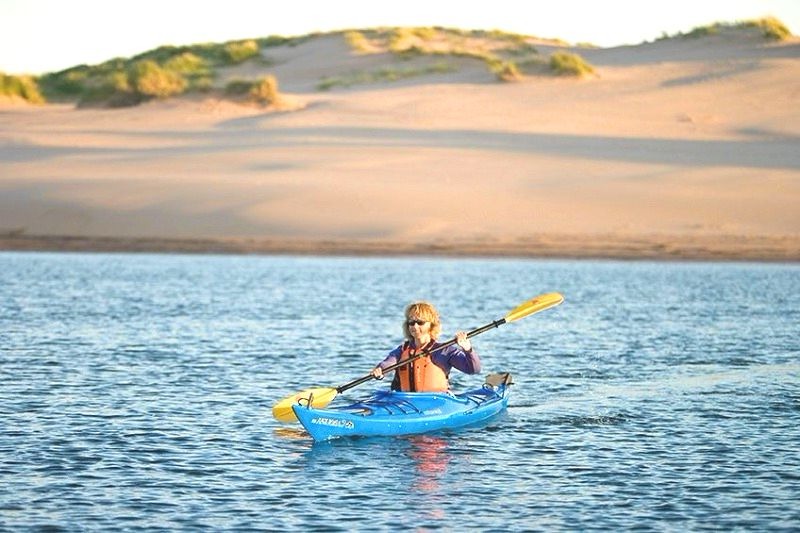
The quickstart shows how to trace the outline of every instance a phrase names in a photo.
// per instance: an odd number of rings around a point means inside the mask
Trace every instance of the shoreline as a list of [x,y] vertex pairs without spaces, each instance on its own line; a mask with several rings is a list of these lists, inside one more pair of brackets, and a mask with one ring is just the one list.
[[0,251],[80,252],[111,253],[176,253],[199,254],[358,256],[429,256],[452,257],[580,259],[723,261],[800,262],[800,236],[777,237],[726,235],[703,236],[681,235],[597,235],[541,234],[511,241],[502,240],[409,242],[381,240],[233,238],[187,238],[105,237],[66,235],[7,235],[0,235]]

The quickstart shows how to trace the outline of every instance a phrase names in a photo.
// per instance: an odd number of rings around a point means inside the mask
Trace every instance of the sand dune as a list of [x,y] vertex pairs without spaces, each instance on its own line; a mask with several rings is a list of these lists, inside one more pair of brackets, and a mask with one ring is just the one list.
[[[675,39],[619,48],[579,50],[597,69],[597,77],[580,80],[531,75],[516,83],[498,83],[481,62],[458,57],[455,72],[318,92],[320,77],[378,68],[403,61],[388,53],[360,54],[350,51],[341,35],[327,35],[293,47],[269,49],[273,67],[245,64],[225,72],[227,78],[274,73],[291,106],[282,110],[253,108],[208,97],[181,98],[118,110],[0,104],[0,248],[34,248],[351,253],[433,253],[583,257],[671,257],[800,260],[800,41],[769,43],[749,35],[722,35],[699,39]],[[546,43],[536,46],[544,55],[553,48]]]

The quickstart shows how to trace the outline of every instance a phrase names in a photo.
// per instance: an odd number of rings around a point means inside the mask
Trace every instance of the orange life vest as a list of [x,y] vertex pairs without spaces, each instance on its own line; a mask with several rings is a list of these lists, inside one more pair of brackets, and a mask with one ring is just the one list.
[[[399,390],[406,392],[445,392],[449,390],[448,376],[443,369],[432,362],[430,356],[423,356],[396,370],[396,381],[399,381]],[[420,351],[412,348],[409,342],[405,342],[399,361],[404,361]],[[433,341],[421,349],[429,348],[434,345]]]

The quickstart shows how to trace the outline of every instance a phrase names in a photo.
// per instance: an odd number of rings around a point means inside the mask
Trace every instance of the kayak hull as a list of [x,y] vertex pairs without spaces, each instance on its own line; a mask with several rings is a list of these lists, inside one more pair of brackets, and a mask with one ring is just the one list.
[[339,437],[362,436],[392,436],[425,433],[460,428],[487,421],[506,409],[508,405],[510,389],[510,375],[507,381],[492,385],[487,383],[483,387],[455,395],[450,393],[415,393],[391,391],[379,391],[367,398],[345,406],[321,409],[297,404],[291,407],[299,421],[316,442]]

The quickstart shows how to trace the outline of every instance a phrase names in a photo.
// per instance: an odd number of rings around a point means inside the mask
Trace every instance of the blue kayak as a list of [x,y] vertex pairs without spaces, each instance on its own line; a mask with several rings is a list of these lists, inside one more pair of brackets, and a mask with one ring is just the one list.
[[423,433],[464,427],[486,421],[507,408],[510,394],[511,375],[504,373],[490,375],[482,387],[459,394],[443,393],[421,393],[390,391],[379,391],[367,398],[348,405],[323,409],[294,404],[292,408],[298,420],[316,442],[338,437],[355,436],[391,436]]

